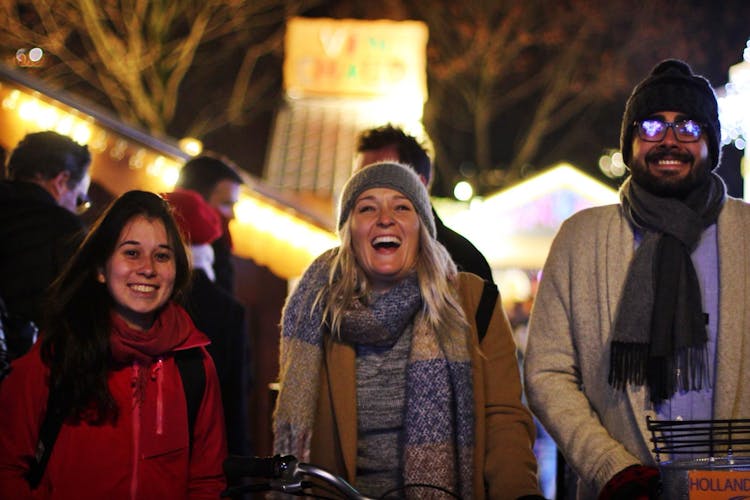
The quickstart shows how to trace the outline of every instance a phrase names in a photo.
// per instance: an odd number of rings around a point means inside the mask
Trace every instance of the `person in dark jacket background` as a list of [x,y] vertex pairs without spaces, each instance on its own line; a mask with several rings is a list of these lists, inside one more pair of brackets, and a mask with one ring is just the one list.
[[248,404],[249,384],[249,344],[246,333],[245,311],[240,302],[216,284],[213,266],[214,257],[212,243],[222,235],[221,220],[213,208],[196,191],[178,189],[164,195],[174,210],[175,218],[189,246],[192,257],[192,282],[185,300],[185,305],[197,328],[208,336],[212,343],[207,348],[214,361],[220,384],[225,418],[229,453],[237,455],[250,455],[252,449],[249,437]]
[[[433,179],[431,162],[426,150],[416,138],[406,133],[400,128],[388,124],[383,126],[366,130],[359,135],[354,166],[355,171],[368,164],[383,161],[396,161],[409,166],[418,174],[423,184],[429,189]],[[468,239],[444,225],[433,208],[432,212],[437,230],[437,241],[445,246],[460,271],[471,272],[490,282],[494,282],[491,269],[486,259],[481,253]]]
[[[88,148],[75,142],[67,137],[51,131],[28,133],[10,154],[7,166],[7,180],[0,181],[0,271],[0,295],[4,300],[10,314],[40,324],[42,313],[41,299],[47,288],[68,260],[85,233],[85,227],[77,215],[88,203],[87,193],[90,182],[89,169],[91,158]],[[29,344],[9,346],[15,358],[30,348]]]
[[206,152],[199,156],[189,159],[181,169],[176,188],[193,190],[199,193],[220,214],[222,225],[222,235],[212,244],[215,256],[214,268],[216,275],[215,283],[228,292],[234,294],[234,269],[232,261],[232,242],[229,230],[229,223],[234,217],[234,207],[238,200],[240,187],[244,182],[239,172],[239,168],[226,157]]

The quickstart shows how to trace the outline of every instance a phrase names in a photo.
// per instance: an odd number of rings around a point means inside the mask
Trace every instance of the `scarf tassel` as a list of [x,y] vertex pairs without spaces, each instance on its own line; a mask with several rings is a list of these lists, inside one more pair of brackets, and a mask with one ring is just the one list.
[[610,357],[610,370],[608,381],[611,386],[619,390],[624,390],[628,384],[643,385],[648,382],[651,403],[658,404],[670,398],[677,392],[693,390],[702,390],[710,385],[708,369],[708,351],[706,345],[687,347],[679,350],[673,357],[665,356],[649,356],[649,344],[617,342],[613,342]]
[[613,341],[611,345],[610,362],[610,370],[608,380],[609,384],[616,389],[620,390],[624,390],[628,384],[643,385],[646,380],[649,349],[649,345],[644,343],[637,343]]
[[680,350],[672,357],[655,357],[649,359],[649,370],[648,377],[651,402],[657,405],[670,398],[676,393],[694,390],[701,390],[709,386],[708,361],[708,351],[704,344],[703,346],[686,347]]

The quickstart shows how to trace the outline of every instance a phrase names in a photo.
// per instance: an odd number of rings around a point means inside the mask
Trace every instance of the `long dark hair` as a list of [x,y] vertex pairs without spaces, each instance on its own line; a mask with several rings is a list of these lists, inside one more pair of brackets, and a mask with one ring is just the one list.
[[113,300],[105,285],[97,281],[97,274],[114,251],[122,230],[134,217],[143,216],[151,220],[160,220],[164,225],[175,256],[176,275],[171,299],[179,301],[190,281],[189,259],[185,245],[168,203],[155,193],[141,191],[129,191],[114,200],[94,224],[86,237],[59,276],[50,287],[43,325],[41,356],[50,369],[50,389],[55,391],[70,411],[69,415],[97,424],[117,418],[117,407],[107,385],[107,373],[113,367],[110,352],[111,316]]

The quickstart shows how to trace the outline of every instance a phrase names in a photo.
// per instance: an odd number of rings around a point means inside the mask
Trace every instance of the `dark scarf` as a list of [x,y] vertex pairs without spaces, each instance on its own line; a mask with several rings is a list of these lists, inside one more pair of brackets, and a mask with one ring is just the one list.
[[622,391],[629,384],[649,386],[650,401],[656,405],[670,398],[679,390],[699,390],[708,386],[707,333],[699,283],[690,255],[697,245],[704,229],[716,222],[726,198],[726,189],[722,180],[713,172],[708,181],[698,187],[683,200],[660,197],[650,193],[630,179],[623,184],[620,194],[623,210],[629,221],[644,234],[630,264],[615,320],[610,362],[609,384]]
[[[463,498],[470,498],[472,493],[474,438],[473,386],[468,342],[464,335],[455,333],[450,346],[443,345],[434,332],[427,330],[419,320],[422,302],[417,278],[414,274],[383,294],[373,295],[367,304],[358,303],[345,312],[341,329],[342,341],[387,347],[393,345],[410,323],[415,325],[407,370],[403,472],[405,484],[424,483],[440,486],[458,493]],[[287,301],[282,316],[282,332],[280,350],[280,389],[274,416],[274,453],[294,455],[302,461],[309,461],[311,439],[320,383],[320,375],[325,338],[328,334],[322,318],[323,305],[315,302],[316,293],[327,284],[330,268],[330,257],[326,253],[310,266]]]

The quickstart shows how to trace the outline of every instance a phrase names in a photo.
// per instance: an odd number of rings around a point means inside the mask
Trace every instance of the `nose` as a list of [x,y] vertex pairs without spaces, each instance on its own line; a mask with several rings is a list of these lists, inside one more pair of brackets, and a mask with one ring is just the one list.
[[147,278],[153,278],[156,274],[154,262],[153,258],[144,258],[141,267],[137,272]]
[[392,224],[394,219],[392,213],[388,210],[381,210],[378,216],[378,220],[377,221],[378,225],[383,226],[387,226]]
[[667,132],[661,142],[664,143],[672,144],[676,144],[678,142],[676,129],[675,129],[674,125],[670,125],[672,126],[669,126]]

